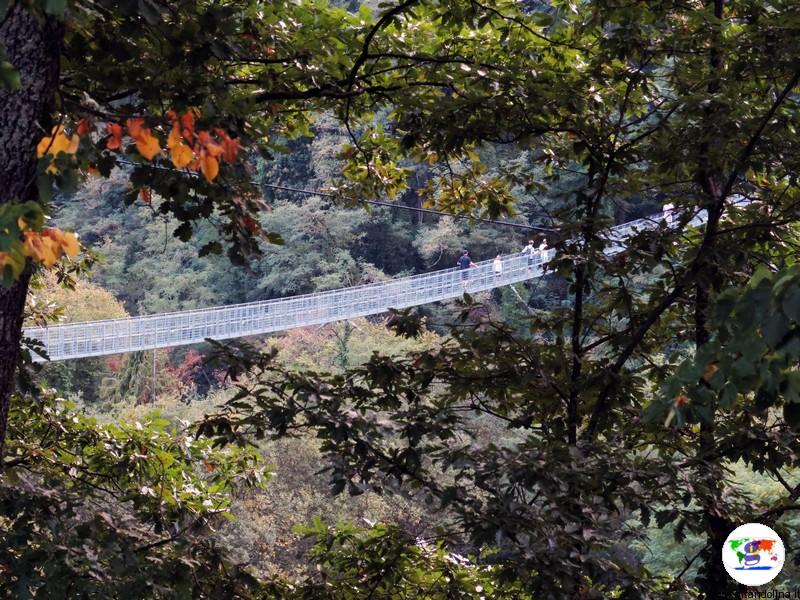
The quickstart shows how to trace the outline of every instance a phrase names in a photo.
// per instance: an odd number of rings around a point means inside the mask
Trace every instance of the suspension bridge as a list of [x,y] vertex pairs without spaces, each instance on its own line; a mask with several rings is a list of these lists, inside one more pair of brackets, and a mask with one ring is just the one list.
[[[24,336],[39,344],[33,348],[33,359],[38,362],[67,360],[173,347],[200,343],[208,339],[222,340],[270,333],[385,313],[391,308],[400,309],[460,297],[465,292],[474,293],[542,277],[547,263],[553,258],[555,251],[551,249],[536,252],[531,256],[522,253],[501,257],[501,272],[496,272],[493,260],[480,261],[464,273],[458,267],[363,285],[297,296],[201,309],[88,322],[81,322],[24,328]],[[606,254],[613,255],[624,250],[626,240],[640,231],[652,229],[661,225],[673,226],[671,211],[658,213],[611,228],[604,233],[607,240]],[[688,225],[699,225],[705,222],[705,213],[701,212]]]

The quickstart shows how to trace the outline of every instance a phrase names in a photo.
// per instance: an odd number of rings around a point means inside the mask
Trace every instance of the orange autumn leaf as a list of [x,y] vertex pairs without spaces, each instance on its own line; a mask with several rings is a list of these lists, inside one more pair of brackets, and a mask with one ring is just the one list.
[[109,123],[106,128],[106,133],[110,135],[106,145],[108,150],[120,149],[122,145],[122,137],[123,131],[121,125],[114,123]]
[[214,142],[211,142],[205,146],[206,152],[216,158],[224,153],[224,150],[222,146]]
[[153,160],[153,158],[161,152],[160,144],[157,138],[152,135],[150,128],[144,127],[144,119],[140,117],[126,119],[126,124],[129,135],[135,140],[137,149],[142,156],[148,160]]
[[229,138],[223,141],[223,158],[226,162],[230,163],[234,163],[237,159],[240,147],[240,143],[238,138],[233,139]]
[[200,169],[206,180],[210,183],[217,177],[219,169],[219,163],[215,157],[204,153],[200,159]]
[[47,228],[42,231],[41,235],[43,239],[48,240],[58,256],[62,253],[66,254],[72,258],[79,252],[79,245],[77,235],[69,232],[65,232],[55,228]]
[[170,148],[170,155],[174,166],[180,169],[188,166],[192,163],[194,156],[190,147],[182,143],[178,143],[178,144]]
[[142,136],[144,131],[150,131],[144,127],[144,119],[140,117],[126,119],[128,120],[126,122],[127,129],[129,134],[132,138],[137,139]]
[[52,238],[42,235],[38,232],[34,231],[25,231],[23,241],[23,251],[25,255],[49,267],[55,264],[58,258],[58,247]]
[[50,136],[44,136],[37,146],[37,157],[42,158],[48,151],[51,143],[52,137]]
[[55,156],[62,152],[69,154],[75,154],[78,149],[80,139],[78,135],[68,136],[64,133],[64,127],[59,125],[53,128],[51,136],[46,136],[41,140],[37,146],[37,156],[40,158],[47,154]]
[[76,234],[68,232],[62,232],[61,241],[61,247],[63,252],[73,259],[76,256],[80,248],[79,242]]
[[150,133],[149,129],[145,128],[136,139],[136,146],[139,153],[148,160],[151,160],[161,152],[161,148],[158,139]]
[[145,204],[150,204],[152,199],[152,193],[150,188],[145,187],[140,190],[139,196]]
[[190,140],[194,136],[195,128],[195,120],[196,112],[193,110],[187,110],[180,118],[181,124],[184,130],[183,136]]
[[224,150],[222,146],[213,141],[209,132],[207,131],[200,131],[197,135],[198,142],[205,148],[206,152],[216,158],[222,154]]
[[167,139],[167,148],[171,149],[178,145],[182,143],[182,138],[181,133],[179,128],[176,124],[172,129]]
[[222,156],[224,161],[232,164],[236,161],[240,146],[238,138],[232,138],[223,130],[217,127],[216,132],[218,137],[222,140],[221,143],[223,150]]
[[76,129],[76,133],[80,136],[84,136],[90,133],[92,129],[92,123],[88,118],[83,118],[79,120]]
[[68,137],[62,133],[57,136],[51,152],[57,154],[62,151],[69,154],[74,154],[77,152],[80,140],[79,136],[75,135]]

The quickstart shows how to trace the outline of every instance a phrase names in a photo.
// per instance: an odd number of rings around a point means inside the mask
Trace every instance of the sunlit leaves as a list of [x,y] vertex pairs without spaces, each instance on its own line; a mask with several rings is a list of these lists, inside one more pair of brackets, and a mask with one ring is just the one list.
[[167,140],[167,146],[169,150],[171,160],[174,166],[179,169],[187,167],[193,160],[194,156],[192,150],[187,144],[183,143],[179,127],[176,123],[172,128]]
[[25,255],[43,264],[47,267],[51,267],[64,255],[74,258],[80,249],[76,234],[59,230],[55,228],[45,228],[41,231],[23,230],[23,246]]
[[215,156],[209,153],[202,153],[199,160],[200,170],[208,182],[212,182],[217,176],[219,171],[219,163]]
[[468,557],[448,551],[442,543],[414,539],[399,527],[380,523],[373,524],[367,529],[361,530],[344,525],[329,527],[316,517],[311,526],[299,529],[313,542],[308,558],[319,566],[305,581],[293,583],[275,581],[269,590],[270,596],[278,600],[298,600],[328,597],[335,589],[335,598],[342,600],[355,600],[362,596],[364,581],[369,581],[370,596],[376,600],[391,600],[395,598],[406,598],[410,600],[448,600],[458,598],[466,600],[531,600],[535,597],[524,591],[517,583],[504,581],[497,566],[479,564]]
[[80,136],[76,134],[69,136],[65,133],[63,126],[59,125],[53,128],[52,135],[43,137],[37,146],[37,155],[40,159],[47,154],[55,156],[62,152],[69,154],[75,154],[79,148]]
[[121,125],[116,123],[109,123],[106,127],[106,132],[109,136],[106,142],[106,148],[109,150],[119,150],[122,146],[123,129]]
[[[221,175],[222,164],[232,165],[239,160],[241,141],[221,127],[199,127],[201,112],[197,109],[189,109],[180,114],[168,110],[162,117],[146,116],[129,117],[123,121],[104,121],[85,116],[71,123],[67,117],[36,145],[40,161],[37,182],[40,202],[47,203],[55,191],[74,192],[84,174],[108,177],[115,166],[135,161],[136,166],[131,174],[132,189],[129,195],[131,203],[137,196],[148,205],[157,197],[162,201],[161,207],[174,214],[186,225],[181,231],[192,232],[190,221],[209,216],[211,210],[220,209],[228,220],[219,224],[220,234],[233,244],[228,250],[232,259],[242,263],[244,256],[259,252],[258,239],[272,240],[271,235],[263,233],[256,220],[247,214],[264,208],[252,198],[250,180],[237,180],[233,186],[238,192],[234,197],[227,187],[215,185]],[[18,249],[27,248],[27,256],[50,266],[73,245],[61,243],[70,239],[49,234],[41,238],[30,232],[24,245],[20,237]],[[13,280],[20,272],[24,260],[19,253],[7,252],[3,259],[7,273]]]
[[0,207],[0,279],[0,283],[7,287],[20,275],[25,265],[26,257],[47,267],[52,267],[64,256],[74,258],[81,249],[76,234],[51,227],[43,227],[44,216],[39,203],[29,202],[21,204],[15,203],[6,204]]
[[[229,163],[237,162],[240,145],[239,139],[230,137],[226,131],[220,128],[214,128],[215,137],[207,130],[196,130],[196,120],[200,113],[196,110],[189,110],[179,116],[173,111],[168,111],[166,117],[169,123],[169,133],[166,137],[166,145],[172,166],[178,169],[187,169],[200,172],[209,184],[219,175],[219,156]],[[107,150],[122,151],[126,133],[134,142],[136,150],[141,157],[148,161],[155,161],[162,152],[161,142],[155,130],[147,125],[144,117],[128,118],[124,125],[117,123],[108,123],[104,129],[108,135],[105,146]],[[88,129],[85,125],[83,131]]]
[[153,135],[150,128],[144,126],[144,118],[127,119],[127,129],[129,134],[135,141],[137,150],[145,159],[152,161],[161,151],[159,140]]

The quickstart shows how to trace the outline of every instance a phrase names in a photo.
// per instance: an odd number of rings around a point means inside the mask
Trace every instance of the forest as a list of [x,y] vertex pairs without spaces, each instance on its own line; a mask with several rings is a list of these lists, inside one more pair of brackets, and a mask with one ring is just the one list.
[[[200,0],[0,0],[0,598],[224,598],[306,600],[483,599],[716,599],[800,590],[800,344],[800,141],[800,6],[793,0],[586,1],[572,0]],[[35,361],[44,349],[25,329],[280,299],[454,268],[466,249],[474,262],[520,253],[530,241],[553,250],[541,276],[428,304],[257,336],[74,360]],[[735,529],[748,522],[768,525],[779,538],[785,562],[754,588],[734,577],[724,559]],[[614,244],[609,228],[665,210],[670,214]]]

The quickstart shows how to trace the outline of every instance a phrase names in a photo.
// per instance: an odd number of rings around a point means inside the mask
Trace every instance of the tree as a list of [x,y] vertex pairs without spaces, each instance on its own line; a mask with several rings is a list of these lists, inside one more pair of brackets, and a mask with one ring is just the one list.
[[243,570],[227,562],[224,553],[207,534],[208,529],[228,517],[233,494],[265,484],[268,478],[267,466],[254,449],[212,448],[210,440],[195,440],[189,430],[176,428],[155,413],[138,422],[100,426],[51,393],[41,396],[38,404],[18,398],[12,409],[3,484],[0,488],[0,526],[4,542],[0,548],[0,598],[27,598],[45,596],[102,598],[179,597],[220,597],[223,590],[232,597],[244,597],[259,584]]
[[[0,99],[4,106],[0,124],[0,162],[3,166],[0,175],[0,203],[6,204],[14,200],[25,200],[35,198],[36,164],[36,145],[41,137],[40,127],[50,124],[58,82],[60,48],[64,30],[59,20],[49,17],[41,23],[19,3],[11,7],[4,7],[0,30],[0,46],[26,86],[10,91],[0,90]],[[31,270],[27,268],[18,280],[9,288],[0,292],[0,455],[4,444],[10,397],[15,384],[15,377],[23,317],[23,309]]]
[[[56,275],[49,271],[45,271],[34,277],[28,297],[28,314],[45,314],[50,318],[54,317],[60,322],[74,322],[115,318],[123,318],[129,316],[121,304],[111,293],[93,283],[79,279],[70,287],[59,284]],[[41,374],[48,384],[66,394],[76,392],[76,382],[83,393],[83,399],[89,402],[95,402],[102,396],[101,389],[109,385],[112,374],[112,369],[108,358],[91,358],[79,361],[45,364]]]
[[[258,397],[248,414],[214,416],[203,431],[216,431],[222,422],[245,433],[310,428],[324,439],[336,490],[411,488],[460,513],[458,529],[468,531],[473,550],[496,550],[507,569],[545,597],[579,593],[584,575],[600,590],[619,584],[632,595],[646,593],[634,559],[619,548],[629,534],[623,523],[632,515],[674,525],[677,538],[689,529],[705,536],[697,585],[707,598],[736,591],[718,559],[726,535],[741,521],[778,518],[794,507],[798,485],[787,475],[797,464],[794,381],[798,367],[791,346],[796,324],[793,311],[794,261],[797,213],[797,33],[800,17],[796,3],[716,0],[704,3],[551,3],[553,10],[522,14],[513,2],[406,2],[389,12],[359,61],[370,73],[394,72],[383,85],[394,109],[390,127],[375,126],[369,110],[381,99],[373,93],[346,100],[344,116],[358,124],[346,172],[355,183],[349,188],[367,194],[400,176],[398,157],[462,164],[438,183],[433,200],[454,211],[483,206],[492,213],[509,209],[502,182],[486,178],[471,145],[513,143],[533,151],[545,172],[527,183],[531,188],[567,180],[572,188],[562,207],[551,214],[558,231],[552,242],[558,253],[550,267],[570,280],[571,304],[532,321],[533,338],[521,339],[499,324],[458,332],[457,346],[399,361],[382,358],[341,378],[280,376],[275,386],[271,367],[256,359],[245,364],[262,372],[261,384],[247,390]],[[662,223],[631,238],[623,256],[609,257],[604,229],[613,223],[616,202],[634,203],[674,203],[677,228]],[[735,494],[725,466],[736,460],[783,483],[787,494],[776,504],[762,504]],[[467,409],[507,423],[512,442],[482,445],[468,443],[471,427],[460,417]],[[758,307],[773,306],[768,323],[753,317]],[[700,210],[707,218],[702,228],[688,227]],[[420,84],[414,92],[391,93],[411,81]],[[542,538],[551,542],[545,554],[535,544]],[[459,484],[443,486],[450,474]]]
[[[134,162],[127,201],[151,202],[153,191],[161,198],[154,208],[177,219],[176,238],[189,239],[193,222],[212,220],[235,262],[258,250],[257,238],[279,241],[261,230],[252,215],[262,208],[243,166],[219,169],[219,161],[236,162],[240,143],[269,156],[269,134],[274,131],[291,136],[308,132],[309,111],[358,92],[351,88],[359,80],[357,69],[348,74],[343,56],[366,31],[358,17],[340,8],[327,8],[314,3],[274,2],[266,8],[255,2],[242,1],[221,5],[209,2],[76,2],[4,2],[0,7],[0,45],[3,49],[0,132],[2,175],[3,280],[7,287],[0,292],[0,452],[5,442],[6,419],[18,356],[23,305],[33,259],[50,263],[63,244],[72,249],[73,240],[42,228],[42,217],[53,189],[74,190],[79,170],[109,176],[123,152]],[[223,250],[217,240],[204,244],[202,255]],[[156,168],[165,164],[184,169],[180,172]]]
[[[330,109],[345,123],[351,138],[338,191],[352,197],[395,196],[405,188],[408,160],[441,165],[422,196],[450,212],[500,214],[514,211],[513,185],[536,190],[555,183],[570,192],[550,215],[557,256],[550,267],[570,280],[571,303],[532,322],[533,336],[521,339],[503,327],[484,323],[457,334],[455,344],[402,361],[380,358],[346,376],[318,377],[274,371],[267,358],[234,353],[226,358],[263,376],[231,404],[231,411],[210,417],[200,430],[226,441],[249,433],[283,435],[295,427],[317,430],[333,469],[334,490],[357,493],[366,486],[383,491],[407,484],[457,512],[471,551],[528,591],[554,597],[624,590],[630,596],[670,594],[643,572],[625,548],[628,516],[697,531],[706,536],[698,584],[708,598],[730,590],[731,584],[716,558],[727,533],[754,508],[729,490],[725,464],[737,459],[786,483],[785,503],[757,508],[764,519],[782,516],[798,497],[787,470],[796,466],[793,408],[794,355],[785,351],[767,379],[749,379],[796,328],[791,301],[781,305],[786,322],[770,323],[775,339],[751,320],[750,337],[770,337],[731,362],[745,379],[730,376],[723,368],[744,332],[726,330],[718,318],[735,297],[747,297],[747,282],[760,263],[767,266],[770,299],[794,285],[794,271],[783,272],[796,248],[798,34],[800,11],[795,2],[758,0],[634,3],[552,1],[549,8],[503,0],[404,0],[390,5],[375,19],[312,3],[95,3],[66,28],[52,15],[36,19],[18,2],[5,12],[0,41],[20,73],[24,92],[4,92],[0,139],[19,142],[4,147],[1,201],[35,198],[36,145],[46,132],[39,194],[47,194],[52,179],[68,187],[70,166],[94,164],[101,174],[110,172],[124,132],[133,162],[131,201],[164,197],[157,210],[178,218],[177,237],[188,238],[195,220],[220,216],[219,230],[235,261],[258,249],[253,237],[269,237],[249,215],[260,207],[244,183],[244,168],[237,160],[219,170],[222,142],[261,146],[268,131],[306,132],[311,110]],[[0,295],[4,331],[0,353],[0,381],[9,389],[27,274],[18,256],[41,257],[36,249],[22,246],[17,212],[8,220],[17,282]],[[632,237],[623,256],[609,257],[604,229],[613,223],[616,203],[654,203],[663,198],[675,205],[675,229],[662,224]],[[86,134],[77,143],[60,130],[36,129],[53,111],[60,57],[64,63],[60,88],[63,111],[108,122],[109,137]],[[530,151],[543,170],[514,178],[487,170],[475,150],[485,144],[509,144]],[[507,423],[511,434],[503,444],[462,442],[474,429],[465,410]],[[19,205],[25,227],[39,228],[35,206]],[[698,211],[705,211],[706,224],[697,230],[688,226]],[[184,164],[200,174],[153,169]],[[673,351],[698,357],[685,367]],[[9,393],[0,393],[0,418],[7,410]],[[171,158],[156,153],[167,140]],[[406,332],[416,325],[397,319]],[[547,554],[535,544],[548,539]],[[211,242],[203,252],[222,250]]]

